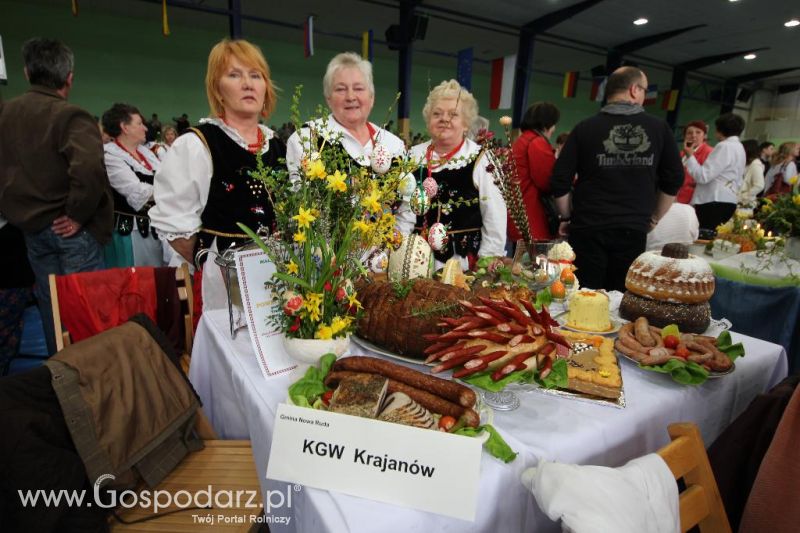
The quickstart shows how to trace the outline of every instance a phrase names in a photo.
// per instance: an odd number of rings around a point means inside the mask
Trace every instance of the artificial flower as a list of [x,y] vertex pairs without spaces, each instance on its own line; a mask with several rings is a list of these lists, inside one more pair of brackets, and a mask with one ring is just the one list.
[[369,195],[365,197],[361,200],[361,205],[365,208],[370,212],[376,214],[381,211],[381,205],[379,199],[379,192],[373,184]]
[[319,293],[307,293],[305,303],[304,301],[303,307],[311,321],[316,322],[320,320],[321,312],[321,306],[323,295]]
[[290,262],[285,265],[286,269],[289,274],[298,274],[299,272],[299,268],[297,264],[292,260],[290,260]]
[[312,160],[314,161],[309,161],[304,165],[306,169],[306,176],[310,179],[324,179],[327,175],[324,163],[320,160]]
[[331,339],[334,333],[330,326],[324,324],[320,324],[315,334],[315,338],[324,340]]
[[798,175],[795,175],[788,180],[788,183],[791,185],[796,185],[798,182]]
[[359,309],[363,309],[363,308],[361,304],[357,299],[357,294],[358,293],[354,292],[352,294],[348,295],[348,306],[351,308]]
[[365,221],[363,220],[359,220],[354,223],[353,228],[353,229],[362,233],[367,233],[372,230],[371,229],[371,225]]
[[327,178],[328,183],[327,188],[335,191],[342,192],[347,192],[347,186],[345,182],[347,177],[346,175],[337,170],[332,175],[328,175]]
[[299,231],[293,235],[293,238],[294,242],[303,243],[307,242],[306,241],[306,235],[304,231]]
[[285,314],[288,316],[294,316],[304,305],[303,297],[299,295],[295,295],[289,299],[285,304],[283,309]]
[[334,336],[335,335],[349,327],[352,322],[352,317],[342,317],[338,315],[333,318],[331,324],[331,328]]
[[300,206],[298,214],[292,217],[292,219],[296,220],[300,229],[308,228],[313,221],[316,220],[316,216],[314,215],[312,210],[308,210]]

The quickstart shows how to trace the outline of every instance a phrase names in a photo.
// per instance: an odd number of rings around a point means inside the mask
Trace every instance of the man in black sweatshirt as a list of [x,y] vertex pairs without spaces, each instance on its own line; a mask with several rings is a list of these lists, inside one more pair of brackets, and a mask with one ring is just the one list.
[[646,76],[637,67],[622,67],[613,72],[606,83],[607,103],[598,114],[579,123],[571,132],[554,167],[551,184],[561,220],[559,235],[567,237],[576,255],[575,263],[582,285],[589,288],[625,291],[625,277],[630,264],[646,248],[646,235],[669,209],[684,179],[683,168],[673,133],[665,121],[646,114],[642,106],[648,85]]

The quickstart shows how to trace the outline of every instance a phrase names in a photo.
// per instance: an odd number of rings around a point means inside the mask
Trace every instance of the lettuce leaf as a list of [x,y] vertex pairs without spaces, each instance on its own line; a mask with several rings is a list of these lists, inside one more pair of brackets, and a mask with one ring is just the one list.
[[538,371],[530,370],[510,374],[497,381],[491,379],[494,370],[488,370],[471,375],[462,379],[463,381],[487,391],[494,392],[498,392],[502,390],[510,383],[519,383],[526,384],[536,383],[545,388],[555,388],[559,387],[564,388],[568,385],[568,377],[567,375],[568,365],[565,359],[557,358],[555,359],[551,373],[543,380],[539,379],[538,375]]
[[745,349],[741,343],[732,344],[732,340],[729,331],[725,330],[717,337],[717,348],[726,354],[734,362],[736,358],[745,356]]
[[493,426],[487,424],[479,426],[475,428],[467,427],[461,428],[455,431],[454,434],[462,435],[471,437],[475,437],[479,435],[484,431],[489,432],[489,438],[483,444],[483,448],[490,454],[506,463],[513,462],[518,454],[512,450],[499,433]]
[[553,299],[549,287],[548,287],[541,290],[536,293],[536,299],[534,303],[535,308],[540,311],[543,305],[548,306],[552,303]]
[[641,368],[656,372],[670,374],[673,380],[684,385],[698,385],[704,383],[708,378],[709,373],[706,369],[696,363],[689,361],[679,361],[675,359],[671,359],[667,363],[656,366],[646,366],[640,365]]
[[327,389],[323,383],[332,366],[336,359],[336,355],[332,353],[323,356],[320,360],[320,364],[319,368],[313,366],[308,369],[303,377],[289,387],[288,392],[292,402],[298,406],[311,408],[317,399],[324,394]]

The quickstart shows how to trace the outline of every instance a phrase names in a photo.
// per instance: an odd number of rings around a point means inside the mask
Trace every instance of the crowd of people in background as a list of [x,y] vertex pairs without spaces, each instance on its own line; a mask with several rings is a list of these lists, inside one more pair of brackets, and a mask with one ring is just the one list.
[[[185,112],[165,125],[154,112],[149,119],[131,103],[116,103],[98,118],[67,102],[73,82],[72,52],[58,40],[34,39],[25,44],[23,54],[31,91],[4,104],[0,118],[0,213],[24,235],[45,324],[51,324],[47,276],[118,266],[192,263],[200,248],[220,250],[247,240],[234,223],[271,227],[275,216],[263,185],[248,176],[259,158],[271,166],[286,164],[290,174],[299,172],[304,129],[313,127],[335,133],[355,166],[369,166],[377,137],[392,157],[411,157],[418,161],[417,181],[435,180],[443,197],[474,199],[457,208],[415,216],[406,200],[397,207],[398,229],[403,233],[423,233],[436,221],[446,221],[451,243],[435,255],[440,262],[457,256],[467,268],[482,256],[504,255],[523,234],[513,224],[475,136],[488,125],[471,93],[451,79],[432,88],[422,113],[426,128],[403,141],[396,135],[393,120],[382,126],[368,121],[375,97],[371,63],[350,52],[333,57],[322,79],[323,95],[332,114],[325,124],[265,126],[275,108],[276,96],[268,63],[258,48],[245,40],[223,40],[209,53],[206,89],[211,115],[194,124]],[[575,250],[583,286],[623,291],[625,274],[636,255],[667,242],[692,242],[700,229],[713,230],[741,207],[752,207],[760,195],[784,192],[797,172],[798,144],[739,141],[746,124],[737,114],[725,113],[714,121],[715,147],[708,145],[709,126],[699,119],[687,123],[680,151],[668,123],[645,112],[643,104],[649,82],[644,72],[628,65],[611,73],[606,84],[606,103],[599,112],[553,138],[562,113],[554,103],[536,102],[526,111],[512,149],[534,240],[567,239]],[[29,149],[17,149],[25,139]]]

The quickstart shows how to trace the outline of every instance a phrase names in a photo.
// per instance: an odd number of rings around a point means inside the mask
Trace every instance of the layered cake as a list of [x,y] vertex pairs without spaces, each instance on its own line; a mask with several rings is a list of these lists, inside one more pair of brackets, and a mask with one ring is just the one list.
[[582,290],[574,293],[569,300],[569,309],[567,321],[567,326],[572,328],[586,331],[597,332],[610,331],[612,326],[609,314],[609,299],[606,294],[599,292],[587,290]]
[[669,324],[677,324],[681,332],[694,333],[703,333],[711,322],[709,301],[714,292],[715,284],[713,271],[705,260],[688,253],[688,248],[681,244],[666,244],[660,253],[654,252],[644,252],[632,264],[626,276],[626,291],[620,305],[620,316],[631,321],[643,316],[647,318],[653,326],[663,327]]
[[573,344],[568,359],[568,376],[569,384],[567,388],[574,391],[615,400],[619,398],[621,392],[622,382],[621,373],[617,358],[613,351],[613,340],[596,336],[588,338],[583,334],[565,331],[561,333]]

